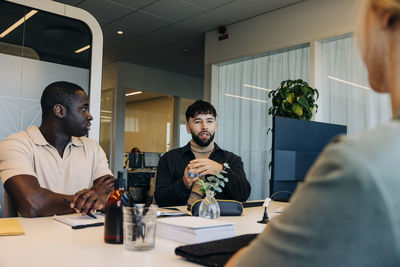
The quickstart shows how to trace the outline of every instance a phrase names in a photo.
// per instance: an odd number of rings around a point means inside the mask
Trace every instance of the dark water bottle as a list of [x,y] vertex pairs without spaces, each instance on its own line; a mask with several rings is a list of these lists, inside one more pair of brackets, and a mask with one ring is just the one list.
[[115,181],[114,187],[114,191],[110,195],[107,201],[106,205],[106,209],[104,233],[104,241],[107,243],[119,244],[123,243],[123,223],[122,204],[121,197],[123,193],[124,189],[123,181],[123,173],[118,171],[118,177]]

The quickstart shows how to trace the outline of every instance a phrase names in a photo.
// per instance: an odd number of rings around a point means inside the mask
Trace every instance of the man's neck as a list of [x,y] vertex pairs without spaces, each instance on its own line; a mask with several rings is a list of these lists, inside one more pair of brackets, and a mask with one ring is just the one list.
[[210,155],[214,148],[214,141],[213,141],[207,146],[202,146],[198,145],[193,139],[190,142],[190,146],[193,153],[195,154],[196,158],[198,158],[198,155],[201,154],[206,154],[208,158],[209,154]]
[[67,135],[65,132],[61,131],[58,125],[57,125],[42,123],[39,129],[41,132],[43,136],[49,144],[56,148],[61,157],[63,156],[64,150],[66,146],[70,141],[71,140],[71,136]]

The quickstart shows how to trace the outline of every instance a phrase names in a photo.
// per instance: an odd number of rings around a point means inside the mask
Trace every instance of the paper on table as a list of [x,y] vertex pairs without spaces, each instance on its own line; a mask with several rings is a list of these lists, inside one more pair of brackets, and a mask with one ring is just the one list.
[[24,230],[19,222],[17,218],[3,218],[5,219],[0,219],[0,236],[20,235],[21,235],[25,234]]
[[232,222],[231,222],[216,220],[212,220],[199,217],[189,216],[191,217],[175,218],[169,218],[158,220],[157,223],[160,223],[170,225],[173,227],[177,227],[185,229],[195,230],[207,228],[212,228],[229,226],[233,226],[236,224]]
[[102,215],[95,214],[97,215],[95,215],[97,219],[94,219],[90,217],[85,215],[85,216],[79,214],[75,214],[73,215],[67,215],[59,216],[55,215],[54,214],[53,219],[71,226],[74,227],[78,226],[93,225],[97,225],[101,223],[104,223],[104,216]]

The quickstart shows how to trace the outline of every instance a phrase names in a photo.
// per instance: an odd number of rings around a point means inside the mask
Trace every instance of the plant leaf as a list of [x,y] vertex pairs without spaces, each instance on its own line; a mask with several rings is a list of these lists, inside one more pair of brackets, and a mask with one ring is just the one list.
[[319,97],[319,93],[317,89],[313,89],[315,94],[316,94],[317,97],[315,98],[318,99]]
[[291,108],[293,112],[294,113],[298,116],[301,117],[303,114],[303,109],[299,104],[295,103],[291,106]]
[[295,94],[292,92],[293,93],[288,93],[286,96],[286,101],[288,101],[291,105],[293,102]]
[[297,101],[301,106],[305,108],[309,108],[309,103],[307,99],[303,96],[301,96],[297,98]]
[[285,99],[282,103],[282,110],[286,112],[289,112],[291,107],[291,104],[286,100]]

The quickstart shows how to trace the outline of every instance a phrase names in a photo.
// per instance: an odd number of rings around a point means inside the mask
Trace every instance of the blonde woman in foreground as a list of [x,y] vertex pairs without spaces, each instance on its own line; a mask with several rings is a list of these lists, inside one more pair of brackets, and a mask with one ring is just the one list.
[[362,14],[358,36],[363,58],[369,73],[369,83],[376,92],[388,92],[391,96],[394,121],[362,134],[341,138],[327,147],[310,171],[303,186],[295,193],[289,206],[281,216],[271,221],[267,228],[256,240],[233,256],[226,266],[271,266],[276,267],[305,266],[309,267],[320,266],[356,266],[400,266],[400,100],[400,0],[368,0],[363,2],[365,10]]

